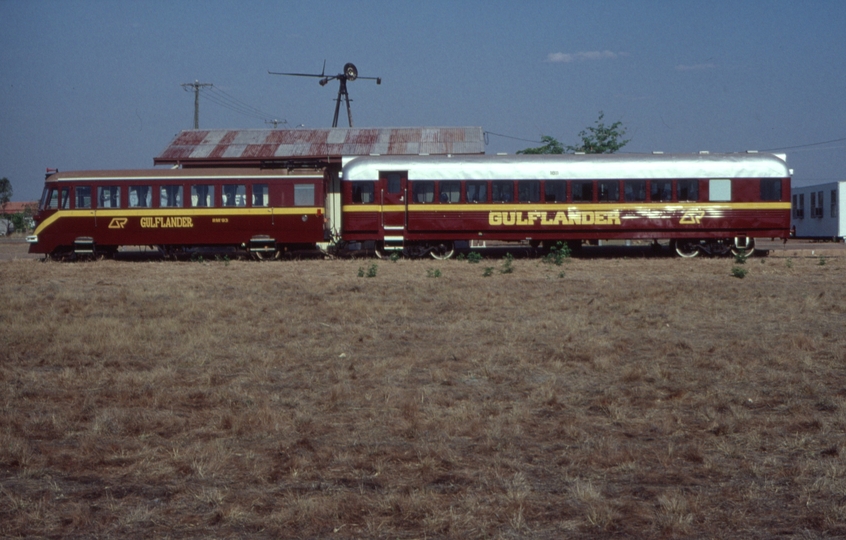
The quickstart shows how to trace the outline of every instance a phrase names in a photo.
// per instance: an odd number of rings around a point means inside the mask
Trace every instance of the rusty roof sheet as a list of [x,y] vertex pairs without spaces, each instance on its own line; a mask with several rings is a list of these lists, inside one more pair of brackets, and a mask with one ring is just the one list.
[[435,155],[458,154],[484,154],[484,134],[481,127],[427,127],[422,128],[344,128],[265,130],[187,130],[180,133],[154,161],[155,164],[244,164],[303,159],[322,159],[335,161],[343,157],[374,155],[411,155],[428,154]]

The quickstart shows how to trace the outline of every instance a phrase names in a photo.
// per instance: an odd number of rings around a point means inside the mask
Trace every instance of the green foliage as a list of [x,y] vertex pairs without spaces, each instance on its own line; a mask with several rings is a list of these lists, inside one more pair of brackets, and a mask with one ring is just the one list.
[[571,252],[569,247],[566,243],[558,241],[556,245],[551,248],[549,252],[542,258],[542,262],[548,264],[553,264],[557,266],[561,266],[565,260],[571,256]]
[[820,266],[824,266],[826,263],[826,259],[825,257],[821,255],[819,259],[818,265]]
[[395,262],[397,262],[401,257],[401,253],[398,251],[394,251],[390,256],[390,261]]
[[565,273],[566,272],[562,271],[560,273],[559,271],[558,278],[560,279],[565,277]]
[[787,268],[792,268],[793,266],[793,264],[792,259],[788,258],[786,261],[786,264]]
[[747,259],[748,258],[746,254],[742,252],[739,252],[734,255],[734,259],[736,264],[745,264]]
[[[7,203],[11,201],[13,190],[11,183],[8,178],[4,177],[0,179],[0,208],[4,207]],[[4,216],[6,211],[3,211]]]
[[463,261],[467,258],[466,257],[464,253],[460,253],[456,256],[456,260],[459,261]]
[[470,252],[467,257],[468,262],[474,264],[481,262],[482,258],[482,255],[478,252]]
[[483,273],[483,277],[489,277],[493,275],[494,271],[494,267],[486,267]]
[[538,147],[521,150],[516,152],[518,154],[534,155],[547,154],[564,154],[564,147],[559,141],[552,137],[544,135],[545,136],[541,136],[542,145]]
[[506,253],[502,265],[500,269],[500,273],[505,274],[509,274],[513,272],[513,257],[510,253]]
[[747,275],[748,271],[747,269],[739,267],[740,266],[734,266],[732,269],[732,276],[737,278],[742,279]]
[[568,146],[566,150],[574,152],[582,152],[590,154],[597,154],[614,153],[626,145],[631,139],[622,139],[626,132],[626,128],[622,127],[621,121],[615,122],[607,127],[602,121],[604,117],[604,113],[600,111],[595,127],[589,127],[585,130],[581,131],[578,135],[582,142],[579,146]]
[[438,278],[442,275],[440,270],[438,269],[427,269],[427,277],[432,278]]
[[373,262],[370,266],[366,271],[363,267],[359,267],[358,272],[358,277],[364,277],[371,278],[376,277],[377,273],[377,264]]
[[600,154],[613,153],[624,147],[632,139],[623,139],[627,130],[620,121],[607,125],[603,122],[604,112],[600,111],[595,126],[591,126],[579,132],[578,137],[582,142],[575,146],[569,145],[565,146],[553,137],[545,135],[541,137],[542,146],[517,151],[517,154],[552,154],[575,153]]

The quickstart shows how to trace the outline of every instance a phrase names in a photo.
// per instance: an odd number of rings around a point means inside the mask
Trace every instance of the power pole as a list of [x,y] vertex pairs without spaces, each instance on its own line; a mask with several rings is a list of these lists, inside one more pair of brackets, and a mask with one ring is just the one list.
[[211,83],[199,83],[196,79],[194,83],[185,83],[181,85],[187,92],[189,89],[193,89],[195,95],[194,98],[194,128],[195,130],[199,129],[199,92],[202,87],[211,87],[214,85]]

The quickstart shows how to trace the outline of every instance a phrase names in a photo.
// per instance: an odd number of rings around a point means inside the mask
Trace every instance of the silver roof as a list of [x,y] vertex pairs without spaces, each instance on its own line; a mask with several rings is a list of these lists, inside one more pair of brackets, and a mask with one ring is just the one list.
[[524,179],[623,179],[736,178],[787,178],[791,174],[782,156],[764,153],[732,153],[722,154],[623,154],[471,156],[381,156],[354,158],[343,167],[344,180],[376,180],[380,171],[408,171],[408,180],[487,179],[519,180]]

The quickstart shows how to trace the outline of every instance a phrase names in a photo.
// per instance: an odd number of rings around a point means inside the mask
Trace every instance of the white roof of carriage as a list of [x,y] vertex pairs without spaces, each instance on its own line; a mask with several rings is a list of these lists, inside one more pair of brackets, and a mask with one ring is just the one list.
[[346,162],[343,171],[345,181],[377,180],[380,171],[408,171],[408,180],[502,179],[509,180],[534,179],[612,179],[745,178],[785,178],[791,175],[783,155],[757,153],[701,154],[602,154],[443,156],[378,156],[358,157]]

